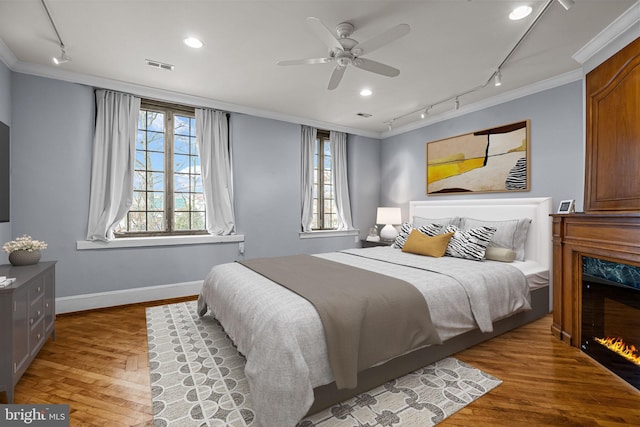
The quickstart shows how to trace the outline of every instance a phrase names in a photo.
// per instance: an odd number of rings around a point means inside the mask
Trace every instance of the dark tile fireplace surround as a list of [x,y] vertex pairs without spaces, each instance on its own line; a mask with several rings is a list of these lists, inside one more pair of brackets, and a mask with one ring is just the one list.
[[635,387],[640,391],[640,267],[591,257],[582,256],[582,308],[581,349],[604,366]]

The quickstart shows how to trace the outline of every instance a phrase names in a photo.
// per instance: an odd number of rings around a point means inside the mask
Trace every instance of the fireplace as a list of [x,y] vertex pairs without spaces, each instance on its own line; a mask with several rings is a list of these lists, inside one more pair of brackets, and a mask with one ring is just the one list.
[[590,257],[582,256],[582,320],[581,347],[583,351],[633,386],[640,390],[640,267]]

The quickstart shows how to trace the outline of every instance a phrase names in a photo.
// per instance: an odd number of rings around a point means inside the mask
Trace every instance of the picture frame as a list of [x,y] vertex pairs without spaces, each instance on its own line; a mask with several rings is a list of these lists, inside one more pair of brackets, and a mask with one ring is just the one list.
[[426,143],[426,195],[466,194],[500,192],[530,191],[530,119],[520,121]]
[[557,212],[559,214],[565,214],[574,213],[575,211],[575,200],[562,200],[559,204]]

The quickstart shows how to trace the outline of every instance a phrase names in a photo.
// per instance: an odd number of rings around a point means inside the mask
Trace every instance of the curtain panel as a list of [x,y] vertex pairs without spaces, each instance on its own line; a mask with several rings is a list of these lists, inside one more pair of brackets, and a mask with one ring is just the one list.
[[235,219],[233,206],[230,152],[228,134],[228,117],[226,112],[195,108],[196,126],[196,136],[198,144],[201,166],[201,173],[206,209],[206,223],[207,231],[213,235],[229,235],[235,233]]
[[347,136],[345,132],[330,131],[330,148],[333,161],[333,184],[338,222],[337,230],[353,230],[348,184],[347,167]]
[[312,127],[303,125],[301,132],[302,145],[301,156],[301,198],[302,202],[301,211],[301,224],[303,233],[312,231],[313,211],[313,196],[314,174],[314,147],[317,135],[317,129]]
[[133,181],[137,124],[140,106],[140,98],[127,94],[99,89],[95,91],[96,101],[96,120],[92,166],[89,214],[87,240],[107,242],[114,239],[114,229],[127,213],[133,201]]

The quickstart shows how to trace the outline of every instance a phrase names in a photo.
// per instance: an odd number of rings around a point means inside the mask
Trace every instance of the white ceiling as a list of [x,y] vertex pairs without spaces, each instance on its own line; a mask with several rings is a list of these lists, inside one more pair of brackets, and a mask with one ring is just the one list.
[[[55,67],[50,59],[60,53],[57,39],[40,0],[0,0],[0,43],[0,57],[13,70],[84,82],[89,76],[99,82],[124,82],[203,98],[232,111],[250,111],[258,115],[296,121],[322,123],[337,129],[351,129],[366,135],[381,135],[388,130],[387,123],[395,118],[394,129],[420,121],[419,113],[408,114],[486,83],[549,0],[306,1],[186,0],[46,0],[72,62]],[[577,0],[568,11],[555,0],[502,69],[503,85],[495,88],[492,84],[459,98],[462,107],[580,70],[580,64],[571,57],[634,4],[636,0]],[[330,29],[346,20],[355,26],[354,39],[364,41],[402,22],[410,25],[412,32],[365,57],[401,69],[399,77],[389,78],[349,66],[339,87],[332,91],[326,89],[334,64],[277,66],[277,60],[326,57],[328,49],[310,29],[306,17],[317,17]],[[515,5],[532,5],[534,13],[519,22],[506,18]],[[192,34],[205,42],[199,51],[186,47],[181,40]],[[145,66],[145,58],[176,65],[173,72]],[[441,114],[453,108],[453,101],[434,107],[431,114]],[[372,97],[362,98],[358,92],[366,86],[375,91]],[[371,113],[371,118],[358,117],[357,113]]]

